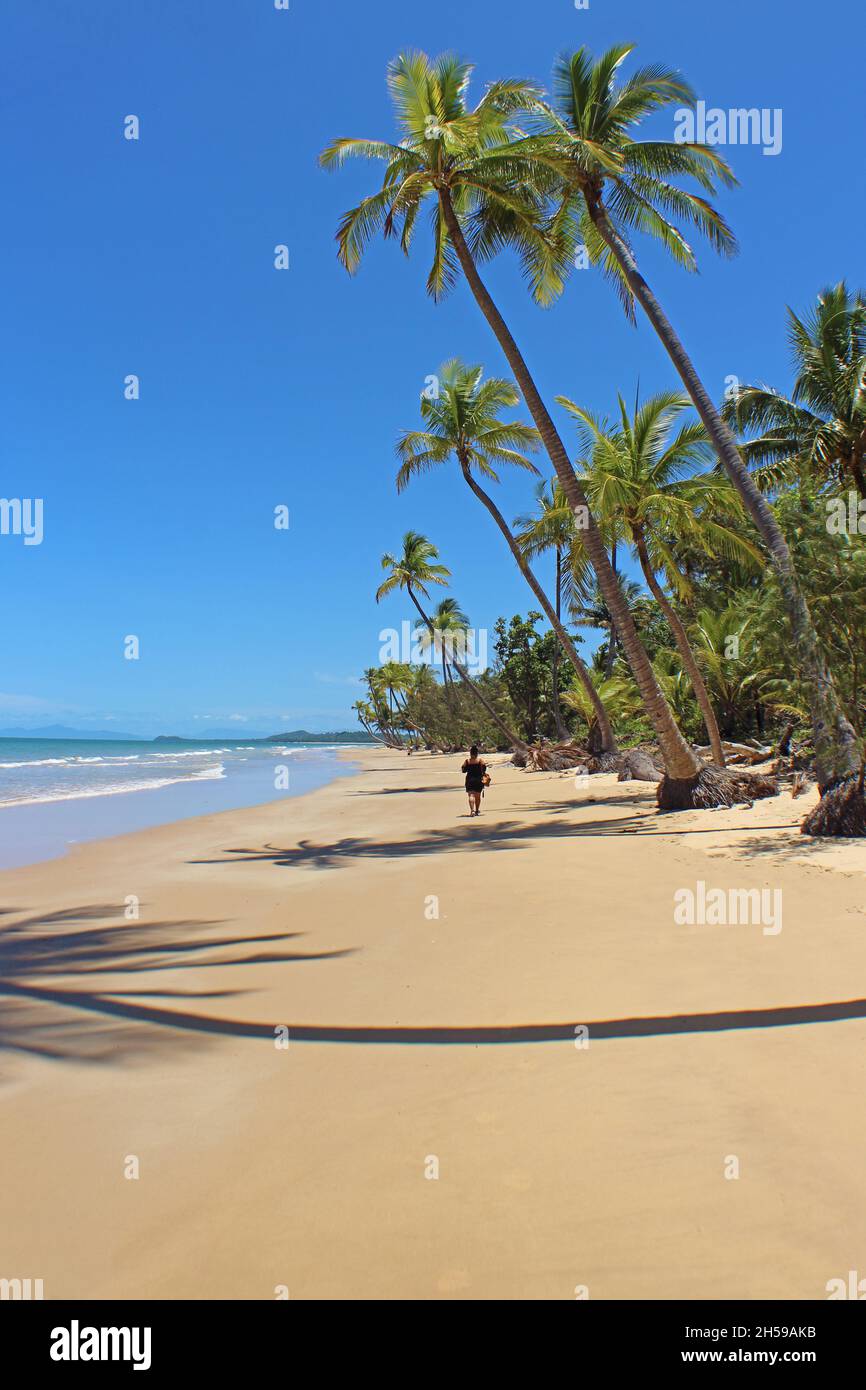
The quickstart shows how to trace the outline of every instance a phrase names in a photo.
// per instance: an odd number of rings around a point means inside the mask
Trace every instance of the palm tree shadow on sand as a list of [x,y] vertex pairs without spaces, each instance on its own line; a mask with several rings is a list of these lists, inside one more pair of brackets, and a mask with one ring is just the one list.
[[[339,958],[351,954],[350,950],[306,953],[279,948],[304,933],[283,931],[254,935],[221,934],[218,921],[168,920],[149,922],[124,920],[124,906],[92,905],[2,922],[0,929],[0,1051],[25,1053],[49,1059],[100,1062],[136,1059],[162,1045],[176,1042],[176,1032],[243,1034],[246,1026],[229,1019],[211,1018],[189,1011],[194,1002],[243,996],[245,991],[234,989],[186,989],[175,985],[138,987],[137,979],[186,969],[217,971],[228,966],[281,965]],[[14,909],[5,909],[4,918],[14,915]]]
[[229,1037],[274,1041],[276,1029],[287,1025],[292,1042],[368,1045],[476,1046],[562,1042],[573,1046],[578,1029],[587,1027],[592,1041],[783,1027],[866,1018],[866,999],[734,1011],[492,1026],[353,1026],[256,1022],[192,1012],[191,1002],[242,996],[240,990],[133,987],[135,976],[187,966],[197,970],[262,963],[292,963],[345,957],[352,950],[306,954],[271,950],[271,943],[286,941],[300,933],[272,933],[253,936],[198,935],[220,923],[182,921],[124,924],[121,908],[93,906],[24,919],[0,929],[0,995],[6,998],[0,1019],[0,1051],[27,1053],[48,1060],[122,1063],[151,1055],[154,1049],[175,1050],[179,1033],[203,1045],[208,1038]]

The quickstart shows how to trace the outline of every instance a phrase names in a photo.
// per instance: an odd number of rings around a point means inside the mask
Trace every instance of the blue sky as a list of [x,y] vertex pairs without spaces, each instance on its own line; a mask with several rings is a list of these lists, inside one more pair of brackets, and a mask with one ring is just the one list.
[[[361,165],[327,176],[315,164],[320,147],[339,134],[392,135],[383,72],[400,48],[455,49],[476,63],[478,86],[499,75],[546,77],[557,51],[634,40],[640,58],[678,65],[711,106],[782,108],[783,148],[774,158],[749,145],[726,151],[742,184],[719,200],[742,243],[738,259],[722,262],[702,249],[698,278],[672,268],[648,247],[641,260],[717,397],[728,375],[787,383],[784,304],[806,307],[822,285],[842,277],[862,283],[861,10],[848,0],[812,4],[736,0],[704,11],[683,0],[595,0],[579,12],[570,0],[441,0],[434,6],[293,0],[287,13],[265,0],[5,1],[4,10],[3,303],[0,496],[44,498],[44,543],[0,535],[0,589],[5,601],[0,726],[58,722],[157,733],[245,725],[255,729],[348,727],[359,671],[377,661],[380,630],[412,615],[398,598],[375,607],[379,557],[411,526],[432,537],[454,574],[453,589],[477,628],[529,605],[499,537],[454,475],[424,478],[398,499],[393,484],[395,434],[414,425],[424,378],[455,353],[502,372],[498,349],[462,285],[439,307],[425,298],[426,246],[421,236],[409,262],[392,245],[377,245],[352,281],[335,261],[333,234],[340,213],[373,185],[377,171]],[[628,328],[609,290],[590,272],[578,273],[553,311],[532,306],[507,257],[487,277],[547,397],[561,392],[605,413],[616,396],[672,386],[671,372],[647,325]],[[509,517],[531,504],[531,486],[521,477],[503,484],[497,497]],[[290,271],[273,269],[275,244],[290,247]],[[123,400],[126,374],[140,376],[141,399]],[[122,138],[126,115],[140,117],[140,140]],[[274,506],[290,508],[290,530],[273,529]],[[140,660],[124,660],[123,639],[139,636]]]

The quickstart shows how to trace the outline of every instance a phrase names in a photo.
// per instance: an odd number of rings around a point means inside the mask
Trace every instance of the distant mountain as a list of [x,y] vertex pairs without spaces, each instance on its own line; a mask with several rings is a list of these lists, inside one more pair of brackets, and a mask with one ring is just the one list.
[[240,728],[209,728],[196,734],[182,735],[160,735],[156,737],[113,730],[78,729],[58,724],[34,728],[0,728],[0,738],[113,741],[169,743],[188,742],[192,743],[221,742],[245,743],[251,742],[316,743],[359,743],[376,742],[361,730],[318,733],[302,730],[269,735]]
[[32,729],[16,728],[0,729],[0,737],[7,738],[30,739],[93,740],[144,741],[148,738],[144,735],[127,733],[115,730],[107,731],[82,730],[60,725],[50,725]]
[[272,742],[289,743],[293,742],[302,743],[372,743],[376,741],[361,730],[315,733],[305,730],[296,730],[289,732],[276,734],[268,736],[267,741]]

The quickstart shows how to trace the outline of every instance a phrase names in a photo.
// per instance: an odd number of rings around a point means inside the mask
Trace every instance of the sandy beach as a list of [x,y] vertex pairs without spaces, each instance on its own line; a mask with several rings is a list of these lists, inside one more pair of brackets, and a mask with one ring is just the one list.
[[[45,1298],[419,1299],[826,1298],[827,1281],[866,1267],[864,1200],[866,1041],[863,862],[859,844],[806,842],[796,830],[812,798],[783,794],[747,809],[659,817],[652,786],[496,767],[480,820],[468,820],[457,759],[372,750],[349,755],[361,770],[303,798],[181,822],[75,848],[66,858],[2,873],[0,1277],[43,1278]],[[674,894],[695,887],[780,890],[781,926],[677,924]]]

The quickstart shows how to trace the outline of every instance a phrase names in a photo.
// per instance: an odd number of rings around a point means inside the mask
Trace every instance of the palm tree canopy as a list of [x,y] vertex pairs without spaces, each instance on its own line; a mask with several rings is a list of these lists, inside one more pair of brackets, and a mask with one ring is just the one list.
[[[601,699],[614,719],[628,719],[640,713],[642,708],[641,696],[630,674],[620,673],[606,677],[592,670],[591,677]],[[590,727],[595,717],[595,711],[586,690],[578,683],[562,693],[562,702],[580,717]]]
[[348,157],[382,161],[385,166],[381,187],[344,215],[337,233],[339,261],[354,274],[373,235],[398,238],[403,252],[409,252],[423,203],[429,202],[434,254],[426,285],[434,299],[443,296],[458,277],[459,265],[441,207],[441,192],[447,192],[476,260],[490,259],[507,243],[515,247],[535,297],[546,303],[562,291],[572,246],[559,235],[561,219],[550,213],[550,198],[556,186],[556,174],[540,166],[531,173],[512,159],[510,122],[515,113],[535,107],[541,91],[534,83],[514,78],[491,83],[475,106],[468,104],[472,66],[450,53],[432,59],[422,52],[400,53],[388,66],[387,82],[399,131],[397,141],[350,138],[335,139],[319,156],[323,168],[338,168]]
[[566,550],[572,542],[575,532],[575,515],[558,480],[554,478],[540,480],[535,486],[536,512],[520,514],[514,521],[517,540],[527,558],[531,559],[555,549]]
[[[619,71],[635,46],[620,43],[594,59],[587,46],[559,57],[554,67],[552,102],[536,101],[528,108],[531,133],[513,143],[512,158],[534,170],[538,188],[547,188],[551,173],[561,181],[562,197],[552,221],[563,241],[580,234],[591,264],[599,264],[616,285],[630,318],[634,316],[632,295],[611,252],[594,223],[592,213],[602,205],[622,240],[628,245],[630,233],[639,232],[657,238],[678,263],[695,271],[697,258],[680,226],[696,229],[719,253],[732,254],[737,246],[730,226],[703,194],[715,194],[718,184],[733,185],[736,181],[728,164],[714,148],[698,142],[635,138],[642,122],[649,116],[670,106],[693,107],[696,94],[681,74],[660,64],[643,65],[622,81]],[[701,191],[692,193],[671,180],[692,179]]]
[[[574,512],[558,480],[554,478],[540,481],[535,487],[536,511],[530,514],[522,514],[514,520],[517,542],[528,562],[552,550],[558,552],[562,559],[561,578],[561,599],[563,604],[572,611],[578,603],[587,601],[594,582],[591,569],[579,544],[579,535]],[[576,566],[572,563],[578,553],[582,557]],[[608,538],[601,527],[606,545]]]
[[819,486],[855,481],[864,492],[864,457],[866,453],[866,301],[860,291],[852,295],[844,282],[821,291],[814,309],[803,319],[788,306],[788,336],[795,376],[790,397],[766,385],[742,385],[726,403],[722,414],[739,432],[753,435],[740,446],[747,463],[756,468],[756,482],[767,491],[808,476]]
[[376,603],[395,590],[411,589],[429,596],[428,584],[446,585],[451,573],[444,565],[437,563],[439,555],[437,547],[425,537],[416,532],[409,531],[403,536],[403,551],[396,555],[389,552],[382,556],[381,567],[389,573],[376,592]]
[[689,397],[673,391],[655,394],[631,413],[622,397],[618,396],[619,418],[613,425],[564,397],[556,398],[577,421],[580,448],[590,459],[585,466],[584,485],[595,515],[620,538],[630,544],[644,541],[654,572],[663,572],[673,590],[685,596],[690,586],[678,566],[675,553],[677,537],[691,540],[709,554],[760,565],[762,555],[740,529],[728,523],[727,517],[742,517],[742,507],[730,481],[709,468],[714,454],[703,424],[693,421],[676,426],[680,415],[690,407]]
[[525,454],[539,449],[540,438],[535,428],[522,422],[502,420],[502,411],[514,407],[520,399],[514,383],[498,378],[483,379],[483,367],[464,364],[459,358],[453,358],[440,369],[437,392],[432,398],[422,394],[421,413],[426,429],[406,433],[398,440],[396,451],[402,463],[397,476],[397,489],[402,492],[412,477],[454,457],[464,466],[498,482],[494,463],[511,465],[537,473],[537,468]]
[[470,626],[468,615],[461,609],[459,601],[456,597],[449,596],[439,602],[430,615],[430,623],[435,632],[432,637],[428,627],[419,620],[416,624],[416,635],[420,648],[425,651],[435,641],[438,634],[464,634]]
[[[612,622],[612,615],[599,585],[595,583],[589,585],[586,593],[576,590],[570,606],[573,620],[577,625],[587,626],[596,630],[609,630]],[[641,599],[644,592],[640,584],[621,574],[617,574],[618,583],[630,610],[634,610]]]
[[771,665],[760,665],[760,648],[751,631],[755,615],[735,599],[719,611],[702,608],[690,630],[690,637],[707,685],[720,707],[732,710],[757,698],[774,713],[806,719],[807,713],[795,698],[793,683],[781,677]]

